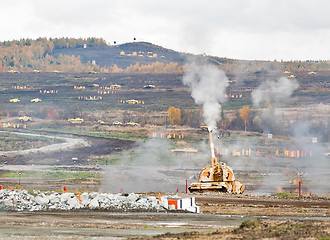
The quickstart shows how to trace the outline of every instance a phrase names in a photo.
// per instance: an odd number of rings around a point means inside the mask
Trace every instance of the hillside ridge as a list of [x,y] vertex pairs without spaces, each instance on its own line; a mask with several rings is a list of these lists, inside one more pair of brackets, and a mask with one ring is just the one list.
[[186,60],[188,54],[177,52],[173,50],[164,48],[147,42],[131,42],[118,45],[103,46],[97,47],[75,48],[71,48],[55,49],[52,54],[56,59],[60,54],[65,55],[73,55],[77,57],[80,56],[80,60],[84,63],[92,62],[102,67],[105,66],[109,67],[115,64],[121,68],[125,68],[138,62],[139,64],[144,65],[150,64],[157,61],[166,64],[173,62],[184,64]]

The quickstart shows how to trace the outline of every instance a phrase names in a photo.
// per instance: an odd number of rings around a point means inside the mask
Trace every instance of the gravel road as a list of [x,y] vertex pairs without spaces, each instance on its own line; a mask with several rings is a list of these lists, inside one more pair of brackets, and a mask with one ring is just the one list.
[[[30,153],[45,152],[62,150],[69,149],[76,146],[89,146],[89,144],[86,140],[79,138],[72,138],[56,136],[43,135],[39,134],[28,133],[14,132],[10,132],[10,133],[20,135],[30,136],[37,137],[44,137],[54,139],[58,139],[63,141],[62,143],[50,144],[52,145],[45,146],[38,148],[29,149],[13,151],[0,151],[1,156],[2,155],[7,154],[25,154]],[[7,131],[0,131],[0,132],[4,132],[8,133]]]

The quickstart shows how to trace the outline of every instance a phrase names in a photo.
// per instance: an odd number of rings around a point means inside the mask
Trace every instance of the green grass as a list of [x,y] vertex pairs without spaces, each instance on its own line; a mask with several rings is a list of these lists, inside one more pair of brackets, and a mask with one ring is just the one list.
[[43,131],[61,133],[68,134],[72,134],[84,136],[100,137],[107,138],[111,138],[115,139],[132,141],[143,140],[143,141],[147,139],[147,131],[146,129],[142,129],[131,131],[124,132],[122,131],[106,131],[108,132],[102,131],[90,131],[87,129],[72,127],[65,127],[61,128],[61,127],[48,126],[44,125],[44,126],[35,127],[34,129]]
[[90,164],[94,165],[96,164],[100,165],[104,165],[108,164],[109,165],[113,165],[117,163],[118,161],[122,159],[122,156],[120,155],[116,155],[111,157],[106,158],[108,157],[93,158],[90,163]]
[[2,178],[46,178],[50,179],[67,178],[79,178],[77,179],[86,178],[96,178],[98,179],[102,177],[101,173],[87,172],[46,172],[26,171],[22,171],[20,176],[18,171],[11,171],[3,174],[2,173]]
[[257,219],[251,219],[253,220],[248,220],[244,222],[240,225],[240,228],[246,228],[253,229],[259,227],[261,223],[261,221]]
[[280,193],[276,193],[271,195],[274,196],[282,198],[286,198],[287,197],[292,198],[296,198],[300,196],[293,194]]

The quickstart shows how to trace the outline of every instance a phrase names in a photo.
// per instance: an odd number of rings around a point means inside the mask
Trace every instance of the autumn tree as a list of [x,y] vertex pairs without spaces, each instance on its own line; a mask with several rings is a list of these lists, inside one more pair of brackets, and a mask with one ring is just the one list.
[[240,116],[244,121],[245,126],[245,130],[246,132],[247,125],[249,122],[249,114],[251,111],[251,110],[248,105],[244,105],[242,109],[240,111]]
[[177,125],[181,124],[181,110],[179,108],[171,107],[168,110],[168,115],[169,121],[173,124]]
[[50,107],[52,108],[47,109],[46,118],[49,119],[57,119],[59,118],[59,114],[56,108],[54,107]]

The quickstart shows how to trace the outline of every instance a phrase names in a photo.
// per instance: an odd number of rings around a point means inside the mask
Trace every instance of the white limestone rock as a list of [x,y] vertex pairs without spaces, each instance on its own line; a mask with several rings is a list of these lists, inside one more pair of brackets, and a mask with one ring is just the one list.
[[89,206],[90,209],[98,209],[100,206],[97,198],[95,198],[91,200]]
[[47,197],[37,196],[35,199],[35,201],[37,204],[45,206],[46,205],[49,203],[49,199]]

